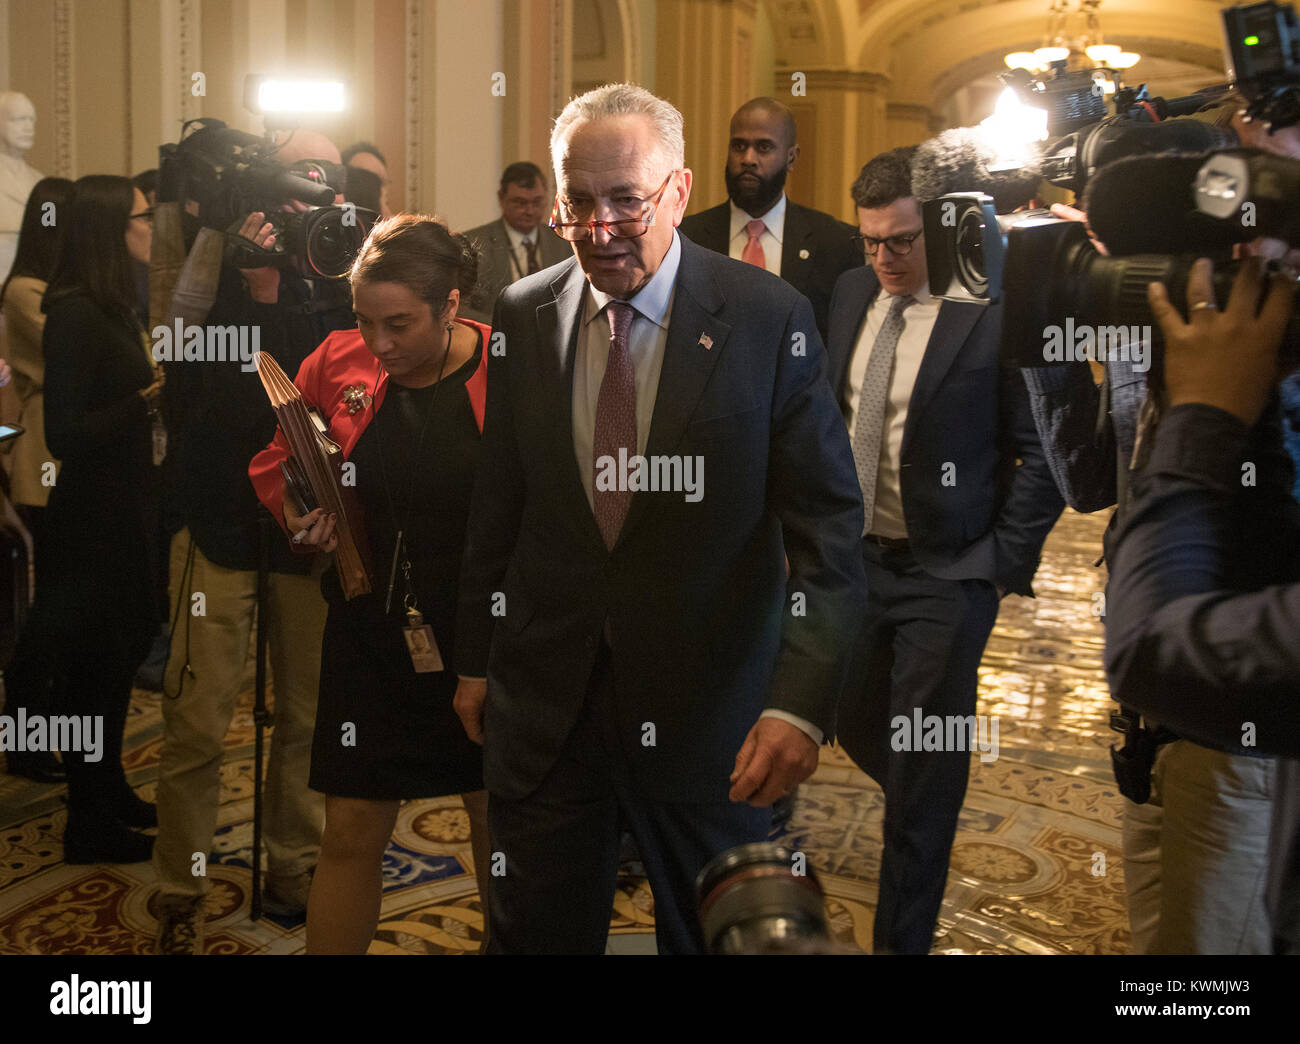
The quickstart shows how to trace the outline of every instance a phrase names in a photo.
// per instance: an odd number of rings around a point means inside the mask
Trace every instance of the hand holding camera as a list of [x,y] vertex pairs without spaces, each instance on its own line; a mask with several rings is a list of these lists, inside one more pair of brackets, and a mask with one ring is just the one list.
[[1174,309],[1164,283],[1150,283],[1147,298],[1166,339],[1165,384],[1171,406],[1187,403],[1203,403],[1221,408],[1251,426],[1257,421],[1280,377],[1278,351],[1293,308],[1295,283],[1278,272],[1266,277],[1262,260],[1250,258],[1239,269],[1226,307],[1220,312],[1215,302],[1212,261],[1202,257],[1193,265],[1186,288],[1187,321]]
[[[259,303],[274,304],[278,301],[279,281],[279,268],[268,266],[255,268],[240,268],[241,274],[252,298]],[[273,224],[264,220],[266,215],[260,211],[254,211],[247,216],[239,230],[238,234],[260,248],[270,250],[275,246],[275,233]]]

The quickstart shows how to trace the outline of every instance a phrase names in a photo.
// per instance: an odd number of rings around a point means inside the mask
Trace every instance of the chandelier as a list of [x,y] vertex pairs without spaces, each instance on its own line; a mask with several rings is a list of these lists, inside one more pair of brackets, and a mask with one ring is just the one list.
[[1118,70],[1130,68],[1140,60],[1140,54],[1104,42],[1100,24],[1100,9],[1102,0],[1079,0],[1077,8],[1072,12],[1070,0],[1051,0],[1043,45],[1033,51],[1020,51],[1008,53],[1003,60],[1010,69],[1021,68],[1034,72],[1045,72],[1053,67],[1073,70],[1095,68]]

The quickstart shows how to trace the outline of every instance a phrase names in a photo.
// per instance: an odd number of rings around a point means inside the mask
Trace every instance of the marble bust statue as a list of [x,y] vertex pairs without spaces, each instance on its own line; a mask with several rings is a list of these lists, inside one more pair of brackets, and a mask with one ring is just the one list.
[[0,280],[7,276],[13,260],[25,205],[30,192],[43,175],[25,162],[23,156],[34,144],[36,116],[35,108],[27,97],[19,92],[0,91]]

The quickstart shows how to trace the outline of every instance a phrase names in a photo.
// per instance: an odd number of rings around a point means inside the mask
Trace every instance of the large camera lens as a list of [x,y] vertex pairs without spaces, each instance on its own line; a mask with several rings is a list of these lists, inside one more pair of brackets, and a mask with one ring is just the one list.
[[803,865],[802,857],[779,845],[765,842],[739,846],[716,857],[697,875],[696,888],[700,921],[707,951],[719,954],[824,953],[831,951],[822,890],[811,869]]
[[953,267],[960,282],[973,297],[987,296],[989,286],[984,252],[985,217],[980,209],[971,208],[964,211],[959,219],[953,241]]
[[302,255],[312,274],[329,278],[339,278],[346,275],[363,244],[369,225],[362,218],[360,208],[328,206],[308,212],[302,217]]

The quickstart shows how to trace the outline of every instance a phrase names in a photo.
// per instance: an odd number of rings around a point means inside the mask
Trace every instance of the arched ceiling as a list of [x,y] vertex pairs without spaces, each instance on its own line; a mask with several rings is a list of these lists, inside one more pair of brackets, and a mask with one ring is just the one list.
[[[1005,68],[1001,58],[1007,51],[1040,46],[1047,21],[1048,0],[763,0],[771,21],[781,66],[878,72],[890,79],[889,100],[928,106],[933,113],[947,109],[954,95],[972,86],[994,83],[993,77]],[[1145,55],[1128,79],[1132,82],[1149,82],[1153,93],[1174,96],[1223,79],[1221,11],[1234,0],[1105,0],[1100,11],[1105,39]]]

